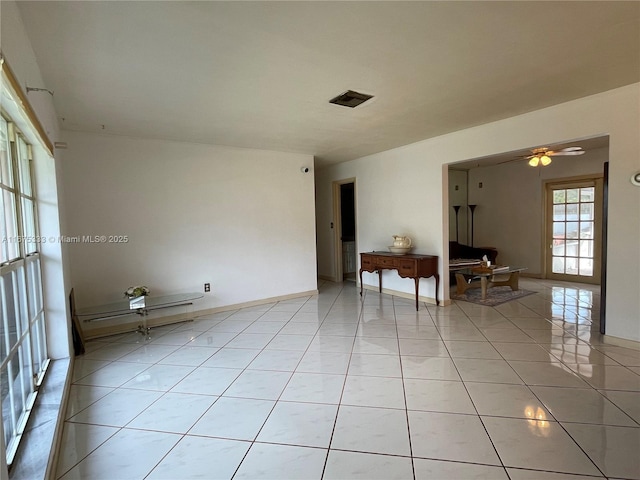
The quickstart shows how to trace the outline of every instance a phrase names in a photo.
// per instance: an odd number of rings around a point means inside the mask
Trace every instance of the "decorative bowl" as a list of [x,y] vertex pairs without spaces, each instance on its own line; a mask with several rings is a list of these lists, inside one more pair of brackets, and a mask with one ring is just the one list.
[[404,247],[388,246],[388,248],[391,253],[400,254],[404,254],[408,253],[411,249],[413,247]]

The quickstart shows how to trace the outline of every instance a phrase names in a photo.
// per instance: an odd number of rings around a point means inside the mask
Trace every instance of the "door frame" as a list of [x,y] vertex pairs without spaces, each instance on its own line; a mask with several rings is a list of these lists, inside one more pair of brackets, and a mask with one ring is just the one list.
[[341,185],[353,183],[354,187],[354,217],[356,226],[355,241],[357,255],[358,236],[357,217],[357,186],[355,177],[338,180],[332,182],[333,198],[333,209],[334,251],[334,260],[335,282],[343,282],[343,271],[342,236],[341,193]]
[[609,161],[605,161],[603,171],[603,184],[602,193],[603,197],[602,206],[602,227],[601,256],[601,271],[600,294],[600,334],[606,334],[606,307],[607,285],[607,269],[608,213],[609,179]]
[[[586,283],[599,285],[601,282],[601,272],[603,267],[602,246],[602,225],[605,206],[603,200],[603,173],[585,175],[543,180],[543,219],[544,225],[543,232],[542,253],[541,257],[542,261],[542,266],[543,278],[561,281],[576,281],[580,283]],[[567,185],[578,184],[589,181],[595,181],[595,205],[602,208],[596,208],[594,214],[595,218],[594,231],[594,268],[593,275],[590,280],[586,277],[577,277],[573,279],[569,276],[561,275],[556,276],[550,274],[550,251],[551,247],[548,243],[550,229],[552,230],[552,214],[549,207],[549,192],[551,185]]]

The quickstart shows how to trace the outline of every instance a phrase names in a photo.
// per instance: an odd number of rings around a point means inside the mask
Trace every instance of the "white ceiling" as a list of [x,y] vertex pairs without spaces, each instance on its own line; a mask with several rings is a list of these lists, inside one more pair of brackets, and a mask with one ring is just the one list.
[[[469,2],[322,2],[44,1],[20,1],[19,7],[46,85],[28,85],[53,90],[56,109],[63,129],[315,154],[317,166],[344,161],[640,81],[640,2],[473,1]],[[353,110],[327,103],[331,98],[349,89],[375,95],[374,99]]]

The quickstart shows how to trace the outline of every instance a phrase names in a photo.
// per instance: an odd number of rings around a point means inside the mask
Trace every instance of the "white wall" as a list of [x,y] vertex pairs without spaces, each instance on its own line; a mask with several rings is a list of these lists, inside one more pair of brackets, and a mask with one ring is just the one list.
[[194,307],[199,310],[214,308],[317,290],[314,213],[313,172],[301,173],[301,166],[313,167],[313,157],[305,155],[103,135],[64,132],[68,144],[63,171],[69,236],[128,236],[127,243],[69,243],[73,284],[79,307],[120,300],[128,286],[146,284],[154,295],[183,292],[202,292],[204,282],[210,283],[212,291]]
[[495,166],[469,169],[469,203],[477,204],[474,216],[474,246],[492,246],[498,248],[498,260],[500,264],[525,266],[528,274],[537,275],[543,274],[543,249],[544,213],[543,209],[544,187],[546,181],[559,180],[585,175],[603,176],[604,162],[608,160],[608,148],[589,150],[582,156],[555,157],[550,166],[532,168],[523,161]]
[[[419,253],[444,254],[449,231],[447,164],[531,147],[605,135],[610,135],[609,161],[610,165],[607,324],[607,333],[612,336],[640,341],[640,243],[640,188],[631,185],[629,176],[640,169],[640,143],[637,138],[640,127],[640,84],[635,84],[508,119],[468,129],[330,167],[317,172],[318,231],[319,255],[332,249],[332,239],[327,220],[331,218],[331,181],[348,177],[357,177],[358,243],[360,251],[386,248],[391,234],[406,233],[413,237]],[[394,278],[384,286],[408,293],[412,292],[412,282],[399,279],[393,272]],[[331,275],[332,260],[324,256],[318,260],[320,274]],[[377,281],[373,275],[365,275],[364,284],[376,285]],[[447,282],[441,282],[443,293],[448,291]]]

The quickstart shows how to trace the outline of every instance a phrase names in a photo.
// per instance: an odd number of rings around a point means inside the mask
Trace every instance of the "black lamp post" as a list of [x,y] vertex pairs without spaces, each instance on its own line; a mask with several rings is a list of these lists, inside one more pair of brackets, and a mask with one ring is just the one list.
[[471,212],[471,245],[473,248],[474,244],[474,212],[477,205],[473,204],[475,205],[468,205],[469,208]]

